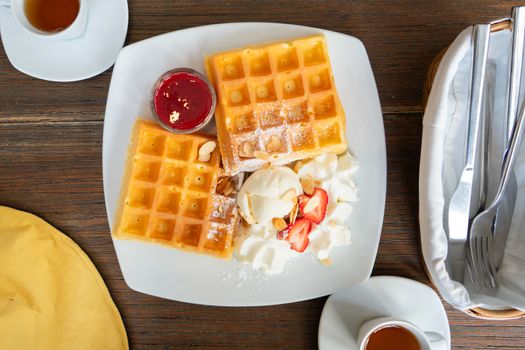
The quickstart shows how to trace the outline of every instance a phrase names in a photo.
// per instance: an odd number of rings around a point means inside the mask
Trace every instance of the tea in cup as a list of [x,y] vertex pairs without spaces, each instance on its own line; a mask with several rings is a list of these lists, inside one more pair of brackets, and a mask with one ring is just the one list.
[[359,332],[358,341],[359,350],[447,350],[448,346],[444,337],[437,333],[433,332],[426,332],[409,322],[391,317],[383,317],[370,320],[362,325]]
[[32,34],[41,38],[52,39],[72,39],[81,36],[84,32],[87,21],[87,0],[13,0],[5,1],[19,24]]

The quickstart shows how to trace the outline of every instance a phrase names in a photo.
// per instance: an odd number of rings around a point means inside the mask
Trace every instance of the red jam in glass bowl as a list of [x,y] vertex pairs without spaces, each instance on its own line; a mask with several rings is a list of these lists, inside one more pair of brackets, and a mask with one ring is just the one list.
[[153,114],[161,125],[166,129],[178,133],[190,133],[199,130],[207,124],[214,114],[216,103],[216,96],[213,88],[204,76],[195,70],[188,68],[181,68],[167,71],[158,79],[153,88],[150,102]]

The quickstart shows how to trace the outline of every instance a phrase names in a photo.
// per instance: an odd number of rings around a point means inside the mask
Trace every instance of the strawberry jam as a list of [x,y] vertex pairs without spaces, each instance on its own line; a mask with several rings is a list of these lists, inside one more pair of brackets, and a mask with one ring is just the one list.
[[191,69],[182,68],[170,71],[161,76],[154,87],[152,99],[152,108],[159,122],[167,129],[175,132],[188,133],[199,129],[206,125],[213,115],[215,107],[216,99],[213,89],[207,80],[199,73]]

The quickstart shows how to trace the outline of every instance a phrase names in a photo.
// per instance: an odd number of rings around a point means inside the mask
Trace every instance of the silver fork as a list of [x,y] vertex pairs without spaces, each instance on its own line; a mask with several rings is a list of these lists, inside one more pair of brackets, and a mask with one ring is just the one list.
[[[468,120],[468,127],[465,164],[458,184],[452,196],[449,204],[448,217],[449,239],[453,246],[461,245],[465,245],[469,230],[470,210],[473,191],[473,186],[476,161],[478,159],[480,130],[482,118],[482,101],[484,88],[490,31],[490,24],[476,25],[473,29],[473,60],[471,76],[470,101]],[[467,261],[469,260],[467,253]]]
[[[522,119],[518,115],[523,52],[523,47],[525,31],[525,8],[516,6],[513,10],[512,16],[513,26],[511,60],[509,82],[507,114],[507,135],[509,141],[503,155],[503,164],[496,190],[494,195],[490,197],[490,188],[488,191],[490,205],[486,206],[484,211],[474,218],[471,224],[469,238],[469,252],[466,257],[469,262],[470,275],[474,286],[477,290],[495,288],[497,284],[495,257],[500,262],[503,253],[501,247],[494,246],[494,235],[502,236],[500,240],[505,238],[509,231],[516,196],[517,184],[513,169],[513,164],[521,143],[522,132],[517,122]],[[513,150],[511,146],[519,148]]]
[[481,282],[482,286],[486,288],[494,288],[496,285],[494,265],[492,259],[492,251],[494,223],[498,208],[502,202],[504,194],[511,180],[515,163],[518,156],[525,129],[525,104],[521,110],[513,130],[509,148],[504,161],[502,176],[496,195],[489,206],[482,212],[475,217],[471,225],[469,243],[469,255],[472,262],[471,268],[476,280]]

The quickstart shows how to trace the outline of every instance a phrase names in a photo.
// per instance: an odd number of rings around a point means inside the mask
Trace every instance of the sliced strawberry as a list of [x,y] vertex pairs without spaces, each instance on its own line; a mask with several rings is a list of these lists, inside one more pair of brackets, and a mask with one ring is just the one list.
[[299,206],[302,216],[316,224],[320,223],[324,220],[326,213],[328,201],[328,195],[326,191],[320,188],[316,187],[313,192],[311,196],[306,195],[304,194],[299,196]]
[[[292,249],[296,250],[298,252],[303,252],[309,244],[309,240],[308,235],[311,230],[311,222],[306,219],[297,219],[294,224],[288,226],[285,230],[281,231],[283,234],[282,236],[290,243]],[[279,233],[278,236],[279,239]]]

